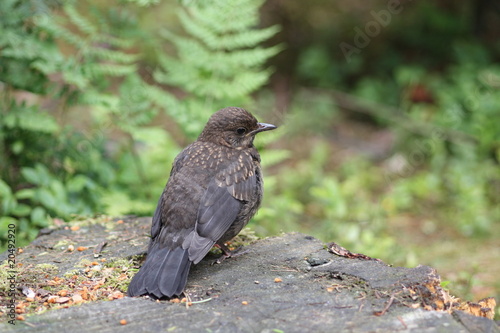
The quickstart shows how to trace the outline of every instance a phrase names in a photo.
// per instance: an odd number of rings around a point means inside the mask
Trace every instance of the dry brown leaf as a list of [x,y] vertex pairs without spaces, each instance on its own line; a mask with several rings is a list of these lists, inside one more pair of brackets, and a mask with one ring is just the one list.
[[75,304],[77,304],[83,302],[83,299],[81,295],[80,294],[76,294],[72,296],[72,299]]
[[49,296],[48,300],[47,298],[47,303],[51,304],[56,302],[56,299],[60,297],[53,295],[51,296]]
[[70,299],[70,297],[57,297],[59,298],[55,299],[55,302],[60,304],[68,302]]

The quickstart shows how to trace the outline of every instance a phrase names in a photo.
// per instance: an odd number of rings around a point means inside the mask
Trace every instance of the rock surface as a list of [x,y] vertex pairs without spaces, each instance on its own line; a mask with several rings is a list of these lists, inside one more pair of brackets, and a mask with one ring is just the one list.
[[[241,255],[228,259],[217,265],[212,264],[216,257],[210,255],[191,270],[186,291],[193,303],[189,308],[185,303],[158,302],[145,298],[124,298],[112,301],[93,302],[29,316],[15,325],[0,322],[0,332],[116,332],[352,332],[500,332],[495,322],[485,318],[475,317],[462,312],[428,311],[422,308],[439,307],[440,297],[439,277],[432,268],[424,266],[413,268],[391,267],[380,261],[343,258],[330,253],[323,243],[312,237],[296,232],[257,241],[245,247]],[[150,218],[131,218],[120,224],[90,224],[76,231],[61,229],[38,238],[15,259],[20,263],[49,263],[58,266],[61,274],[74,268],[75,264],[90,253],[61,254],[61,240],[67,239],[92,249],[106,242],[101,254],[108,260],[133,256],[145,252]],[[119,323],[126,319],[125,326]],[[5,260],[5,253],[0,259]]]

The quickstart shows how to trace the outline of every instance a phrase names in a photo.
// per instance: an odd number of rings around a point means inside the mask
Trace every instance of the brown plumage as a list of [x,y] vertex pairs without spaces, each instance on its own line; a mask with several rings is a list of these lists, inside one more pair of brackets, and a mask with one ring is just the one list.
[[140,270],[131,281],[128,291],[128,296],[136,296],[148,294],[155,298],[169,298],[180,295],[184,289],[191,264],[197,264],[216,243],[228,255],[224,243],[238,234],[256,212],[261,202],[263,190],[263,184],[259,153],[253,145],[254,136],[259,132],[275,129],[274,125],[258,123],[254,116],[242,108],[229,107],[220,110],[211,116],[204,129],[196,141],[187,147],[176,157],[166,186],[160,198],[152,221],[151,236],[147,258]]

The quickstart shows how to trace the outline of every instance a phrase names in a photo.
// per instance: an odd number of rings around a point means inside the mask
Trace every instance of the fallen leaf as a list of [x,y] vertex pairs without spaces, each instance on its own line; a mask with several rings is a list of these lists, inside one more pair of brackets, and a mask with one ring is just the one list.
[[85,285],[82,290],[82,291],[79,292],[81,296],[84,300],[88,300],[88,289]]
[[39,289],[38,289],[36,293],[41,297],[44,297],[48,295],[49,294],[51,293],[47,290],[41,288]]
[[68,302],[70,299],[70,297],[58,297],[55,301],[55,302],[60,304]]
[[72,299],[75,304],[83,302],[83,299],[81,295],[80,294],[76,294],[72,296]]
[[120,291],[115,291],[109,295],[113,299],[120,299],[124,297],[124,294]]
[[22,293],[28,298],[34,298],[36,294],[35,293],[31,288],[24,286],[22,286]]
[[52,304],[50,303],[54,303],[56,302],[56,298],[57,299],[60,297],[53,295],[51,296],[49,296],[48,300],[47,298],[47,303]]

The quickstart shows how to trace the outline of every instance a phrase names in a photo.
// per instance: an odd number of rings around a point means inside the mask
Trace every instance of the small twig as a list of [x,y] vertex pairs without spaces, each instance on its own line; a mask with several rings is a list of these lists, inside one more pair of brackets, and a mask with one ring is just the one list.
[[[353,306],[335,306],[332,308],[338,309],[353,308]],[[325,304],[323,303],[312,303],[315,304]]]
[[[134,239],[138,238],[137,236],[133,236],[128,238],[122,239],[121,238],[121,242],[127,242]],[[140,235],[142,236],[146,236],[146,235]],[[150,235],[147,235],[147,237],[148,236]]]
[[407,329],[407,325],[406,324],[400,316],[397,316],[397,319],[401,322],[404,327],[405,331]]
[[366,299],[367,295],[366,293],[360,292],[359,291],[360,297],[356,298],[359,300],[361,300]]
[[376,311],[375,310],[374,315],[378,316],[381,316],[385,314],[392,304],[395,298],[394,295],[391,295],[389,300],[386,305],[382,311]]
[[192,304],[190,296],[185,292],[183,292],[185,296],[186,300],[186,309],[188,309],[191,304]]
[[420,296],[421,302],[424,307],[424,309],[427,305],[425,301],[425,299],[420,288],[416,289],[418,290]]
[[94,250],[93,253],[95,258],[99,257],[100,256],[100,252],[102,252],[103,248],[107,245],[107,241],[105,241],[101,242]]
[[363,254],[353,253],[343,247],[339,245],[334,242],[330,242],[327,246],[329,252],[334,254],[340,256],[352,259],[371,260],[382,262],[381,260],[376,258],[372,258]]
[[281,272],[299,272],[299,270],[297,269],[292,268],[284,266],[278,267],[280,266],[275,266],[274,265],[275,269],[271,269],[270,271]]
[[208,298],[203,300],[198,301],[194,301],[190,303],[192,304],[197,304],[207,302],[212,300],[212,298]]
[[364,306],[364,302],[361,302],[359,308],[358,307],[358,312],[362,312],[360,311],[362,310]]

